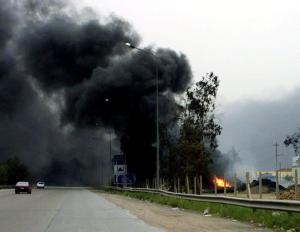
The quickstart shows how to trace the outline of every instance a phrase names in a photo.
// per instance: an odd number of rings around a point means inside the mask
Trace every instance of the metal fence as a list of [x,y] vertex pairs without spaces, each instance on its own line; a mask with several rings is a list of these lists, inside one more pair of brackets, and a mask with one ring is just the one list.
[[178,193],[168,191],[159,189],[143,188],[132,188],[126,187],[122,188],[118,187],[113,187],[113,189],[120,191],[140,192],[157,194],[165,196],[172,197],[189,200],[224,204],[233,205],[251,208],[255,210],[256,209],[263,209],[267,210],[278,211],[295,212],[300,213],[300,201],[290,200],[284,200],[250,199],[234,197],[223,196],[217,195],[212,195],[204,194],[200,195],[196,194]]
[[273,180],[268,179],[263,177],[261,171],[252,182],[249,172],[244,173],[244,175],[240,176],[235,175],[230,178],[226,178],[225,176],[215,176],[212,181],[213,183],[209,189],[203,187],[202,176],[196,176],[192,178],[187,177],[184,179],[176,178],[160,179],[160,186],[156,186],[156,180],[149,181],[147,179],[146,182],[134,187],[159,189],[177,193],[184,193],[200,195],[207,193],[213,194],[217,196],[219,195],[251,199],[268,199],[275,200],[273,199],[292,200],[300,200],[300,187],[298,184],[298,175],[296,171],[288,188],[283,188],[281,185],[281,179],[280,172],[277,170]]

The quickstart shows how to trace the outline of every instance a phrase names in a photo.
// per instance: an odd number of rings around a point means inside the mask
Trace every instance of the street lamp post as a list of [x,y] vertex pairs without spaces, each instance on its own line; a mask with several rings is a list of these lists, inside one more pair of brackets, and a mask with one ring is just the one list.
[[[113,174],[113,170],[112,157],[112,131],[113,130],[109,129],[109,149],[110,165],[110,182],[111,182],[113,178],[112,179]],[[108,98],[106,98],[105,101],[108,104],[110,104],[110,99]],[[111,110],[109,110],[110,112],[111,114]]]
[[[112,179],[112,174],[113,170],[112,172],[113,167],[112,162],[112,132],[109,128],[108,133],[109,131],[109,160],[110,168],[109,179],[110,183]],[[108,98],[106,98],[104,99],[107,104],[110,103],[110,99]],[[101,126],[100,123],[96,122],[95,126],[96,125],[97,126]],[[103,163],[101,163],[102,165],[102,170],[103,168]],[[103,169],[102,172],[103,174]]]
[[134,46],[130,43],[126,43],[124,44],[130,48],[138,50],[150,55],[154,57],[155,59],[155,66],[156,84],[156,187],[159,188],[160,184],[160,161],[159,148],[160,144],[159,133],[159,103],[158,84],[158,59],[156,55],[151,52],[145,50]]
[[[110,144],[109,149],[110,158],[110,162],[111,164],[112,156],[112,146],[111,139],[112,141],[111,134],[111,130],[109,130],[109,139],[110,143],[109,141]],[[105,102],[109,103],[111,101],[109,100],[111,99],[107,98],[106,97]]]
[[[99,172],[100,178],[99,179],[101,184],[103,185],[103,178],[104,180],[103,175],[103,162],[100,158],[99,163],[99,170],[100,168]],[[101,126],[99,122],[96,122],[95,125],[97,126]],[[95,137],[94,139],[100,139],[96,137]]]

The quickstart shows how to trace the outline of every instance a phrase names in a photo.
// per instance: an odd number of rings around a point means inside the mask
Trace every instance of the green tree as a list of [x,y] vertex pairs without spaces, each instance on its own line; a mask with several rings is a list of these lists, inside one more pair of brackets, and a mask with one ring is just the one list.
[[0,163],[0,185],[3,185],[7,183],[7,169],[5,165]]
[[187,175],[191,177],[195,175],[204,175],[208,176],[209,170],[209,165],[212,161],[211,154],[218,146],[216,137],[221,134],[222,127],[216,123],[214,114],[215,106],[215,101],[219,84],[218,77],[211,73],[209,73],[193,86],[186,91],[186,100],[185,105],[180,121],[180,135],[177,143],[172,149],[170,157],[170,173],[176,173],[178,176],[183,177]]
[[8,160],[2,163],[0,163],[0,184],[9,185],[13,185],[18,181],[27,180],[30,176],[29,172],[26,166],[20,162],[20,160],[16,158],[11,158],[13,159],[8,159]]
[[214,150],[218,147],[216,137],[221,134],[222,127],[215,122],[214,109],[215,111],[215,101],[217,94],[219,83],[218,77],[211,72],[204,77],[202,77],[202,80],[196,83],[194,87],[187,90],[187,105],[186,109],[185,116],[188,122],[192,124],[194,128],[198,130],[199,136],[198,140],[203,144],[208,142],[211,149]]

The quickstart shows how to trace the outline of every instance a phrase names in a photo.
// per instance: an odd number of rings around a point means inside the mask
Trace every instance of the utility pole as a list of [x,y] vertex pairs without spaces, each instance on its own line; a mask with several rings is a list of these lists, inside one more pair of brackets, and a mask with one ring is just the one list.
[[102,187],[103,185],[103,169],[102,160],[100,160],[100,181]]
[[281,170],[282,166],[281,168],[281,162],[279,162],[279,183],[281,183]]
[[275,150],[276,164],[276,171],[278,168],[278,148],[279,144],[277,142],[273,145],[275,146]]
[[111,135],[112,133],[110,129],[109,134],[109,183],[107,184],[111,185],[113,173],[112,157],[112,137]]

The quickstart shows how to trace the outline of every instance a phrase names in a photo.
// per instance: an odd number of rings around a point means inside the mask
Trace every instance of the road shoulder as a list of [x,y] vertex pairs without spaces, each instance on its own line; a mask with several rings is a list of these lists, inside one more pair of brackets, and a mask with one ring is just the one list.
[[169,232],[196,231],[194,232],[201,231],[209,232],[222,231],[231,231],[235,232],[240,231],[262,231],[267,232],[271,230],[265,228],[257,227],[253,225],[239,222],[235,220],[221,218],[208,215],[206,216],[200,214],[189,210],[185,210],[161,205],[127,197],[115,194],[99,193],[103,197],[107,200],[122,208],[129,210],[133,214],[148,224],[165,230]]

